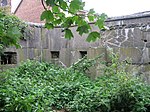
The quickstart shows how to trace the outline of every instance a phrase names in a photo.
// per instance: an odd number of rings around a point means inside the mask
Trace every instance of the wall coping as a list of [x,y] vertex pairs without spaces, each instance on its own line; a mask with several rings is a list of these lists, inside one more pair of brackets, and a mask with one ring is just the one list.
[[122,16],[112,17],[109,18],[105,21],[108,22],[112,21],[125,20],[134,19],[143,18],[150,17],[150,11],[144,11],[146,12],[141,12],[129,15]]

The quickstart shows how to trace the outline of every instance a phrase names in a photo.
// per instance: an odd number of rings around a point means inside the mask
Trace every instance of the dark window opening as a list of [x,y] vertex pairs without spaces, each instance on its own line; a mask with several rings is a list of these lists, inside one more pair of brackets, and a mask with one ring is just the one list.
[[4,52],[3,56],[2,54],[1,57],[1,63],[2,65],[9,64],[17,64],[17,53],[15,52]]
[[8,3],[7,0],[1,0],[1,6],[5,6],[9,4]]
[[54,59],[58,59],[59,57],[59,51],[51,51],[51,58]]
[[82,58],[86,56],[87,56],[87,51],[80,51],[80,57]]
[[147,42],[147,40],[145,39],[142,41]]

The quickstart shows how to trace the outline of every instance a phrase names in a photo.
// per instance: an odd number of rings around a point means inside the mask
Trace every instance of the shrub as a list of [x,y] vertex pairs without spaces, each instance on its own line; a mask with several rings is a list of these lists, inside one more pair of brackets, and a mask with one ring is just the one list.
[[70,70],[66,70],[55,65],[46,63],[42,63],[35,61],[29,61],[28,59],[28,61],[15,68],[16,69],[8,70],[0,75],[5,74],[6,78],[5,77],[6,81],[1,84],[0,97],[0,101],[3,102],[4,106],[2,107],[1,111],[11,111],[13,112],[18,111],[16,112],[22,111],[20,112],[29,111],[51,111],[53,107],[58,109],[65,108],[66,104],[71,100],[72,100],[76,90],[79,89],[81,85],[86,83],[86,81],[91,81],[86,76],[81,73],[77,72],[74,72],[74,73]]
[[106,66],[105,71],[103,76],[101,76],[95,80],[92,80],[86,76],[83,72],[71,68],[62,68],[52,64],[42,62],[42,63],[35,61],[28,61],[24,63],[14,69],[9,70],[1,74],[0,76],[3,76],[3,81],[0,85],[1,89],[0,90],[0,111],[3,112],[50,112],[54,110],[59,110],[63,109],[67,112],[67,111],[72,112],[150,112],[150,86],[143,83],[138,79],[126,74],[123,70],[116,70],[117,66],[113,65],[119,65],[118,63],[114,63],[110,66]]

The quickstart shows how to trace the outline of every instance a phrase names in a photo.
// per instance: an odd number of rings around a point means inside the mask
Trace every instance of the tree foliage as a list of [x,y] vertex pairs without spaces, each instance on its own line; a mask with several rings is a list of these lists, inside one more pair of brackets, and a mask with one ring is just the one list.
[[107,17],[105,14],[98,14],[92,9],[85,13],[81,12],[84,10],[85,3],[80,0],[45,0],[41,0],[43,5],[45,9],[45,11],[41,14],[41,18],[42,22],[44,19],[46,23],[45,26],[46,28],[51,29],[57,26],[60,26],[63,30],[65,33],[65,38],[71,39],[72,37],[73,39],[73,34],[71,30],[70,29],[71,26],[77,26],[76,32],[77,31],[81,36],[84,34],[89,34],[88,38],[87,36],[87,41],[90,42],[92,42],[100,38],[100,33],[97,31],[93,31],[90,25],[89,26],[89,22],[95,22],[95,24],[100,30],[105,28],[104,22]]
[[22,35],[22,32],[25,27],[25,24],[20,20],[16,17],[12,15],[9,15],[1,11],[0,12],[0,51],[1,53],[3,49],[10,46],[20,47],[19,43],[19,39]]

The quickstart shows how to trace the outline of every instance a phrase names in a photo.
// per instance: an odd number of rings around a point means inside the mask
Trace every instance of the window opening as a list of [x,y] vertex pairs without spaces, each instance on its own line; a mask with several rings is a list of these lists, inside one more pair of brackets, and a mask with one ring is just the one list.
[[80,57],[83,58],[85,56],[87,56],[87,51],[80,51]]
[[59,57],[59,51],[51,51],[51,58],[54,59],[58,59]]
[[4,52],[3,56],[2,54],[1,57],[1,63],[2,65],[9,64],[17,64],[17,53],[15,52]]

